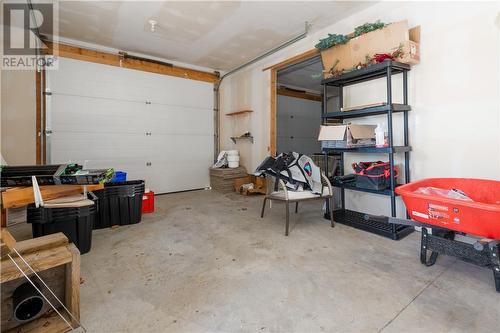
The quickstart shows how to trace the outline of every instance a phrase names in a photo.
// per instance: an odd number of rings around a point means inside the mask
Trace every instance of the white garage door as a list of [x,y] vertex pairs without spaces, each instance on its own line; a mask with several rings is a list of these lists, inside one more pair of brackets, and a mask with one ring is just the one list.
[[47,71],[47,86],[51,93],[47,98],[47,128],[53,132],[48,139],[47,153],[50,163],[77,162],[91,168],[112,168],[128,172],[128,179],[146,179],[146,186],[158,193],[204,188],[209,186],[209,168],[213,161],[213,84],[209,83],[69,59],[59,58],[59,70]]

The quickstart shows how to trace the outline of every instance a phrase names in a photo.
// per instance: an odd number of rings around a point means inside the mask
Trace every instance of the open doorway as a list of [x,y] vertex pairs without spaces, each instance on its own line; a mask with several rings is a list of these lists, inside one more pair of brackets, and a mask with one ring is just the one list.
[[271,131],[271,143],[275,142],[275,154],[293,151],[310,156],[329,178],[334,175],[339,165],[339,156],[329,156],[328,171],[325,165],[324,157],[318,137],[320,125],[330,124],[331,120],[323,119],[323,103],[327,103],[330,110],[339,108],[340,99],[338,87],[328,87],[326,91],[326,98],[324,98],[324,88],[321,83],[323,78],[323,67],[320,55],[316,54],[303,58],[298,61],[274,69],[275,81],[274,89],[275,102],[271,101],[271,122],[275,124],[275,132]]
[[[325,124],[322,118],[323,103],[325,103],[323,96],[324,92],[321,83],[323,76],[323,68],[321,57],[317,55],[277,70],[276,79],[276,153],[294,151],[311,156],[321,153],[321,145],[317,139],[321,123]],[[328,87],[326,102],[330,110],[339,108],[339,95],[337,87]]]
[[271,155],[275,156],[283,152],[294,151],[311,156],[315,162],[329,177],[335,174],[338,164],[338,156],[328,156],[328,170],[326,170],[325,162],[318,136],[321,125],[329,124],[337,121],[322,119],[323,105],[326,101],[330,110],[339,108],[340,96],[338,87],[327,86],[326,98],[322,98],[325,92],[322,84],[323,68],[320,52],[316,49],[312,49],[273,65],[262,70],[270,70],[270,98],[270,145],[268,149]]
[[323,67],[319,55],[289,66],[277,71],[276,124],[276,150],[278,154],[284,152],[295,151],[308,155],[312,155],[321,151],[320,145],[317,139],[318,132],[321,121],[322,103],[322,91],[321,80]]

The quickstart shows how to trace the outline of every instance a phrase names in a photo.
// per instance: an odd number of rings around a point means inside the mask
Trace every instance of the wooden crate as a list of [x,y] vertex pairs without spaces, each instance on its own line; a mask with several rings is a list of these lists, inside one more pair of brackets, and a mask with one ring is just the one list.
[[[24,241],[16,242],[6,229],[1,229],[1,262],[0,285],[2,306],[1,317],[1,331],[15,333],[26,332],[37,333],[35,332],[60,333],[69,331],[67,324],[53,312],[48,304],[44,305],[41,316],[31,321],[19,322],[13,318],[13,310],[12,295],[15,289],[21,285],[27,283],[23,275],[7,255],[10,254],[19,265],[21,261],[12,249],[13,247],[17,250],[64,304],[76,319],[71,319],[61,310],[66,319],[76,328],[80,315],[79,301],[80,297],[80,254],[75,245],[70,243],[64,234],[58,233]],[[44,286],[40,284],[43,294],[48,297],[57,308],[62,309]]]
[[236,168],[210,168],[210,180],[212,189],[217,191],[224,192],[233,192],[233,183],[235,179],[247,176],[246,168],[242,167]]

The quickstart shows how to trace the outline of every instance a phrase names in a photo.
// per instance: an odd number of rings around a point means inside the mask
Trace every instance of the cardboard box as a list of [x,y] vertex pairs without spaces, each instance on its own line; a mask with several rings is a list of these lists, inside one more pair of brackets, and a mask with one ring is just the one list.
[[[265,177],[257,177],[253,175],[247,175],[247,176],[235,179],[233,183],[234,191],[244,195],[259,194],[266,194],[267,185]],[[250,183],[254,183],[254,188],[242,191],[241,186]]]
[[393,23],[384,28],[367,33],[352,39],[347,43],[343,45],[337,45],[328,49],[321,51],[321,55],[324,69],[324,76],[326,78],[332,75],[328,72],[338,60],[335,70],[343,70],[350,69],[359,64],[366,62],[366,56],[372,57],[375,54],[392,53],[401,45],[403,49],[403,54],[402,58],[398,58],[397,61],[409,64],[418,64],[420,61],[420,52],[419,48],[420,38],[420,25],[408,30],[408,23],[406,20]]
[[233,183],[234,191],[236,192],[240,192],[240,187],[245,184],[252,183],[253,183],[252,178],[249,174],[248,176],[243,177],[234,179]]
[[360,147],[375,146],[375,125],[363,125],[352,124],[348,125],[322,126],[321,127],[318,140],[322,142],[322,148],[345,148]]

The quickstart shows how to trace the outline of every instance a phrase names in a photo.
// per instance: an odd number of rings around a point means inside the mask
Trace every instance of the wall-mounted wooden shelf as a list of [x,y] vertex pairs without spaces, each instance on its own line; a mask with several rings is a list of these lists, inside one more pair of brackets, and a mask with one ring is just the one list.
[[240,110],[242,111],[230,112],[232,113],[227,113],[226,116],[235,116],[253,112],[253,110]]
[[231,137],[231,140],[236,144],[238,140],[248,140],[252,143],[254,143],[254,137],[252,136],[242,136],[238,137]]

